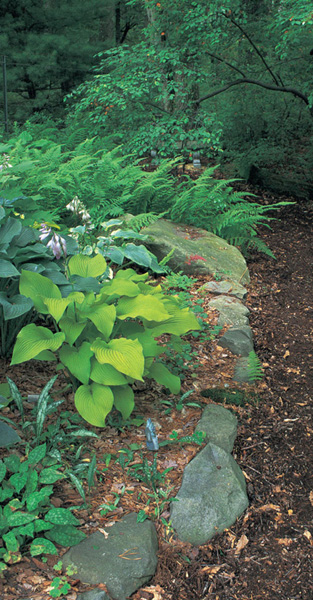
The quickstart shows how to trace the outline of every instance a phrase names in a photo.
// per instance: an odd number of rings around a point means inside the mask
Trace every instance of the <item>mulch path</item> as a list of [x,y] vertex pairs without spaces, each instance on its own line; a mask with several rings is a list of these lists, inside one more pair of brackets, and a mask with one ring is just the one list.
[[[151,582],[132,597],[137,600],[313,600],[312,556],[313,552],[313,473],[312,469],[313,447],[312,403],[313,391],[313,356],[312,336],[313,331],[312,212],[306,204],[283,208],[280,221],[274,222],[272,231],[266,230],[261,234],[277,257],[276,261],[260,255],[253,256],[249,264],[251,279],[247,303],[251,311],[250,322],[254,331],[256,351],[263,364],[264,378],[253,385],[237,385],[232,380],[235,358],[218,345],[218,340],[190,340],[197,355],[197,365],[188,370],[183,383],[183,392],[193,389],[194,393],[185,401],[203,405],[211,401],[199,393],[207,388],[241,389],[247,393],[256,392],[260,398],[258,403],[248,403],[243,406],[229,405],[237,414],[240,425],[233,455],[245,474],[250,502],[249,508],[231,528],[199,548],[179,542],[172,531],[160,519],[156,520],[159,542],[159,560],[156,574]],[[99,438],[86,446],[86,458],[90,456],[89,451],[96,451],[98,460],[97,484],[88,498],[88,508],[74,512],[81,521],[82,530],[88,534],[129,512],[143,510],[153,519],[156,506],[152,501],[148,504],[150,489],[143,483],[130,478],[116,458],[132,444],[142,445],[144,456],[150,456],[145,450],[144,427],[130,427],[123,430],[110,426],[99,432]],[[160,441],[168,439],[174,429],[180,436],[191,435],[201,415],[201,409],[193,406],[177,411],[175,398],[166,395],[161,387],[155,385],[138,389],[135,415],[150,417],[156,422]],[[26,555],[19,564],[10,566],[0,582],[0,600],[50,599],[49,587],[56,574],[52,567],[59,558],[49,557],[47,563]],[[38,393],[54,373],[54,366],[44,364],[11,366],[2,360],[0,367],[0,380],[5,382],[5,375],[10,375],[23,394]],[[161,448],[157,458],[159,471],[172,467],[166,478],[166,485],[172,497],[178,489],[184,467],[200,448],[193,444],[173,444]],[[76,506],[82,503],[80,497],[66,481],[57,486],[53,500],[56,506]],[[105,502],[113,502],[125,485],[124,492],[116,509],[103,516],[99,507]],[[91,588],[76,580],[74,575],[67,599],[74,600],[78,593]],[[163,520],[168,518],[168,503],[161,507]],[[216,321],[216,313],[210,312],[207,319],[213,326]],[[18,422],[18,413],[11,414],[9,406],[6,413]],[[105,460],[109,453],[113,456],[107,470]],[[194,297],[198,297],[197,289],[204,279],[195,284]],[[63,386],[61,374],[55,386]],[[135,452],[132,463],[140,460]],[[72,398],[64,399],[70,408]],[[274,201],[268,194],[264,201]]]

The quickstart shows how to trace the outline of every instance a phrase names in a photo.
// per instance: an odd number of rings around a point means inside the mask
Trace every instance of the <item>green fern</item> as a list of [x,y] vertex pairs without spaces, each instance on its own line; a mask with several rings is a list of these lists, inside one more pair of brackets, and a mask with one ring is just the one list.
[[166,214],[164,213],[156,214],[152,212],[148,213],[144,213],[138,214],[132,217],[127,224],[131,229],[137,232],[138,232],[143,228],[149,226],[150,224],[155,222],[161,218]]
[[251,351],[248,356],[247,367],[248,372],[249,376],[249,379],[251,382],[262,379],[264,375],[262,368],[262,364],[256,353],[253,351]]
[[240,247],[244,253],[250,248],[254,248],[274,258],[273,254],[263,241],[257,237],[257,226],[262,225],[269,227],[268,222],[275,218],[268,213],[278,210],[289,202],[281,202],[271,205],[263,206],[249,200],[249,196],[254,198],[253,194],[241,192],[234,192],[231,185],[236,179],[218,180],[212,178],[216,167],[207,168],[197,181],[188,182],[182,192],[177,194],[170,213],[172,220],[204,228],[213,233],[225,239],[230,243]]

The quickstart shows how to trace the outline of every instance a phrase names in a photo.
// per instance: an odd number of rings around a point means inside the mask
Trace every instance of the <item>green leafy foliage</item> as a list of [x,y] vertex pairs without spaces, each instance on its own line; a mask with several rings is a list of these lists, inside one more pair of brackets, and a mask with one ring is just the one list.
[[[129,265],[134,264],[157,273],[165,273],[164,269],[159,264],[155,256],[144,246],[147,236],[139,233],[136,229],[142,227],[150,222],[157,220],[160,216],[154,215],[149,218],[149,213],[146,220],[144,215],[140,215],[138,221],[133,217],[130,221],[135,222],[135,229],[131,229],[127,223],[124,230],[125,224],[124,219],[112,219],[108,221],[101,222],[97,229],[91,222],[70,229],[70,233],[77,241],[82,252],[88,255],[95,253],[101,254],[110,263],[120,266],[125,262]],[[137,243],[130,242],[127,240],[133,240]],[[143,242],[139,246],[139,242]]]
[[[47,451],[46,444],[41,444],[30,451],[28,455],[21,459],[15,454],[9,456],[0,461],[0,534],[4,543],[0,551],[1,566],[21,561],[21,552],[28,548],[32,556],[37,556],[43,554],[57,554],[57,549],[53,542],[66,546],[76,544],[86,536],[75,527],[80,523],[68,509],[57,509],[52,506],[50,498],[53,493],[53,484],[63,478],[63,474],[55,469],[53,479],[46,476],[52,467],[44,468],[47,457]],[[61,529],[64,533],[64,538],[60,534]]]
[[235,180],[217,180],[213,178],[215,167],[206,169],[196,181],[189,184],[176,196],[170,213],[172,220],[204,228],[225,239],[234,245],[240,246],[244,251],[252,247],[273,257],[272,253],[265,243],[257,237],[257,226],[261,224],[269,227],[268,222],[273,219],[272,211],[278,211],[281,207],[286,206],[289,202],[282,202],[264,206],[249,200],[250,193],[244,192],[234,192],[230,184]]
[[248,356],[247,367],[249,375],[249,378],[251,382],[262,379],[264,377],[264,373],[262,369],[262,364],[259,358],[255,352],[256,351],[251,351]]
[[[39,212],[36,204],[30,199],[16,197],[11,200],[0,198],[0,331],[1,335],[0,356],[8,356],[12,349],[17,333],[25,323],[31,322],[34,318],[33,304],[32,300],[19,293],[19,278],[22,269],[32,272],[40,273],[53,280],[57,280],[62,288],[62,268],[55,259],[50,249],[40,242],[38,230],[23,224],[28,220],[23,213],[24,209],[31,223],[37,217],[48,216]],[[73,253],[76,248],[74,241],[69,246],[69,254]],[[63,275],[63,282],[68,283]]]
[[[78,411],[89,423],[102,427],[108,414],[114,406],[121,412],[124,419],[128,418],[134,408],[134,395],[130,384],[135,380],[143,380],[144,376],[153,378],[170,389],[171,393],[178,393],[180,386],[179,378],[171,374],[163,364],[155,360],[163,350],[155,339],[167,332],[178,337],[200,327],[196,318],[188,308],[182,308],[178,299],[164,295],[160,286],[153,287],[146,282],[147,274],[139,275],[130,269],[119,271],[114,279],[103,283],[99,293],[89,292],[73,292],[66,298],[62,298],[57,286],[40,274],[23,271],[20,282],[20,290],[25,296],[30,297],[38,311],[52,316],[58,330],[55,334],[49,329],[31,324],[20,330],[13,352],[12,364],[17,364],[26,360],[42,358],[49,361],[57,351],[62,364],[69,374],[76,387],[75,404]],[[93,258],[83,255],[72,256],[68,264],[69,275],[98,276],[104,273],[107,267],[105,259],[99,254]]]

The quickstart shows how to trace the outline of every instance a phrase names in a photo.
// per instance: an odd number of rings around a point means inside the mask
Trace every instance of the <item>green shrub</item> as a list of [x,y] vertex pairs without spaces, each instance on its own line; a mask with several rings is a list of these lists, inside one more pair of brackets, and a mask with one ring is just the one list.
[[55,462],[46,456],[46,444],[42,444],[29,452],[28,456],[20,458],[17,454],[12,454],[0,461],[0,534],[4,543],[0,550],[0,570],[5,570],[7,565],[21,561],[21,553],[30,543],[30,552],[33,557],[43,554],[58,554],[57,549],[53,542],[65,546],[77,545],[86,535],[75,528],[80,523],[68,508],[56,508],[51,504],[50,497],[53,493],[54,484],[63,478],[63,473],[55,467]]
[[[130,385],[136,380],[143,380],[144,376],[154,379],[173,393],[179,393],[180,380],[159,361],[154,360],[164,351],[155,339],[164,333],[179,336],[200,327],[196,318],[188,308],[182,308],[179,300],[173,296],[166,296],[159,285],[155,287],[146,283],[147,274],[138,275],[131,269],[119,271],[113,280],[104,282],[99,293],[74,291],[64,298],[56,285],[40,274],[23,271],[20,282],[20,292],[33,300],[37,312],[51,315],[55,324],[56,334],[49,329],[31,324],[23,328],[18,335],[14,350],[11,364],[17,364],[31,359],[44,360],[54,360],[57,351],[61,363],[71,376],[76,389],[75,404],[78,411],[89,423],[100,427],[105,425],[105,418],[114,406],[121,412],[124,419],[128,418],[134,408],[134,394]],[[104,273],[107,267],[105,259],[99,254],[92,258],[84,255],[72,256],[67,267],[69,276],[96,277]]]

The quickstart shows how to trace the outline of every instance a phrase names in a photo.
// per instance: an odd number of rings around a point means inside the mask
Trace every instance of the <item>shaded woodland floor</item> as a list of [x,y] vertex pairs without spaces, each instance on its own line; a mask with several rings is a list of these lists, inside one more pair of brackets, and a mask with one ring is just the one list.
[[[250,506],[234,526],[205,545],[196,548],[178,541],[172,531],[156,520],[160,547],[158,568],[153,580],[132,597],[137,600],[313,600],[312,556],[313,552],[313,442],[312,406],[313,398],[313,281],[312,262],[313,248],[312,225],[313,210],[306,205],[299,204],[283,209],[281,221],[273,222],[272,231],[265,230],[261,235],[277,257],[277,261],[258,255],[254,256],[249,263],[251,281],[247,302],[251,312],[250,323],[253,328],[256,351],[263,364],[265,378],[254,385],[241,385],[241,391],[258,393],[259,403],[248,403],[243,406],[228,405],[236,412],[240,425],[233,455],[246,476]],[[152,517],[155,505],[147,503],[150,491],[143,483],[130,479],[119,463],[111,462],[106,472],[103,457],[107,452],[117,456],[120,449],[144,442],[143,427],[120,430],[109,426],[100,433],[99,439],[89,443],[97,453],[99,469],[96,486],[92,488],[88,509],[75,512],[87,534],[128,512],[144,510]],[[199,367],[190,370],[183,383],[183,391],[195,389],[189,401],[203,403],[211,401],[199,392],[211,387],[238,388],[232,380],[234,357],[219,346],[217,340],[200,343],[193,341]],[[46,563],[26,555],[22,562],[9,568],[0,582],[0,600],[48,599],[51,580],[56,574],[52,567],[57,558],[51,556]],[[177,411],[174,399],[170,408],[161,402],[171,400],[157,385],[138,390],[136,413],[157,421],[160,440],[168,439],[174,428],[181,436],[192,433],[201,413],[201,408],[192,407]],[[183,468],[200,448],[194,445],[173,444],[160,449],[158,456],[158,470],[174,467],[167,475],[167,483],[173,497],[179,487]],[[21,365],[10,368],[3,360],[0,368],[1,382],[8,375],[15,381],[23,394],[38,392],[54,373],[53,367]],[[61,483],[53,500],[56,506],[73,506],[82,502],[69,483]],[[104,500],[113,501],[124,484],[129,493],[123,495],[116,509],[102,517],[98,507]],[[74,579],[67,599],[75,600],[77,593],[91,588]],[[163,519],[168,517],[168,504],[162,507]],[[216,314],[209,313],[208,318],[213,325],[216,320]],[[192,291],[196,299],[200,280]],[[17,420],[18,413],[7,415]],[[103,477],[98,476],[103,468]]]

